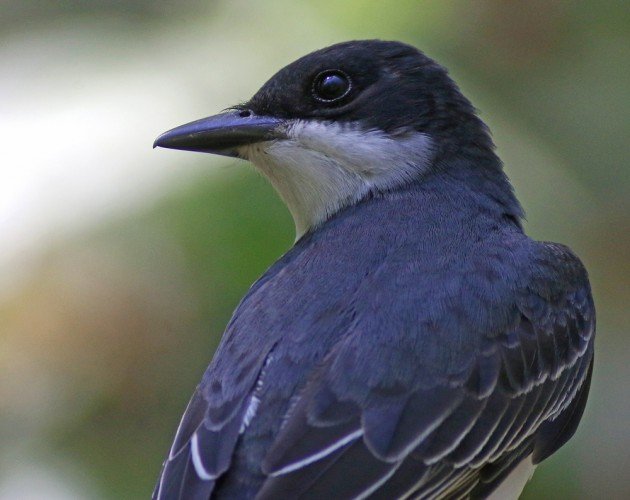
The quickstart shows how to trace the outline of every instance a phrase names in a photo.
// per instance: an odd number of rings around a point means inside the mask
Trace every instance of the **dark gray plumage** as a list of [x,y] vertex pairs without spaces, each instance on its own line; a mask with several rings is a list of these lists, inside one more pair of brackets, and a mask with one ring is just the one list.
[[[241,145],[287,141],[291,136],[282,123],[351,124],[355,131],[380,131],[395,141],[415,133],[430,138],[430,159],[413,175],[384,186],[375,181],[363,195],[345,202],[309,227],[290,250],[253,285],[234,313],[218,349],[186,411],[155,491],[155,498],[394,498],[485,497],[491,493],[523,459],[541,462],[571,438],[584,410],[592,368],[595,316],[586,271],[576,256],[563,245],[533,241],[521,230],[521,211],[482,122],[440,66],[409,46],[391,42],[366,41],[341,44],[309,55],[278,73],[238,114],[249,124],[235,135],[239,117],[229,114],[230,123],[201,121],[163,134],[156,145],[250,157]],[[352,80],[351,92],[321,106],[310,96],[312,79],[329,68]]]

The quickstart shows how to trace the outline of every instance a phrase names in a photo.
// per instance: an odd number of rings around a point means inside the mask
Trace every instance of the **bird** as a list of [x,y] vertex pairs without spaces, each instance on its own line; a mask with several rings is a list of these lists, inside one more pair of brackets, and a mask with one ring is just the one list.
[[289,64],[270,78],[250,100],[219,113],[172,129],[157,137],[154,147],[211,153],[249,161],[269,180],[294,218],[296,243],[253,284],[232,315],[212,360],[187,406],[154,490],[153,499],[278,499],[517,498],[536,467],[573,437],[587,402],[594,358],[595,310],[586,268],[567,245],[533,240],[523,232],[524,212],[505,173],[487,126],[444,68],[415,47],[396,41],[354,40],[319,49]]

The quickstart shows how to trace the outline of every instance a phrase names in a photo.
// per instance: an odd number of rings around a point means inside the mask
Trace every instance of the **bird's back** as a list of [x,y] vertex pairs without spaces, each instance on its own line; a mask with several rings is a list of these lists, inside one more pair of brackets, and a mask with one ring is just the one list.
[[[569,438],[581,414],[579,391],[585,386],[592,355],[593,311],[585,273],[578,260],[563,247],[536,243],[526,237],[515,220],[454,177],[436,175],[404,190],[382,194],[340,212],[319,230],[305,236],[254,285],[239,306],[185,416],[158,489],[187,497],[248,498],[315,498],[334,490],[339,499],[370,495],[386,498],[446,494],[485,495],[526,456],[543,459]],[[571,421],[558,429],[551,419]]]

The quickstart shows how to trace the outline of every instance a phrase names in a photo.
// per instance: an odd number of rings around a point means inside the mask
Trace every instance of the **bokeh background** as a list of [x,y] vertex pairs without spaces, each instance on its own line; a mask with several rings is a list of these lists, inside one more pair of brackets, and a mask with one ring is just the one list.
[[590,272],[598,313],[598,336],[595,375],[589,404],[577,436],[540,468],[524,494],[524,499],[630,498],[630,346],[628,330],[630,227],[629,107],[630,13],[627,2],[602,0],[505,2],[500,0],[413,0],[377,2],[319,0],[249,1],[93,0],[89,1],[4,0],[0,10],[0,499],[147,499],[186,402],[210,358],[233,309],[250,284],[293,242],[292,220],[266,182],[245,163],[198,154],[151,149],[153,139],[166,129],[213,113],[249,97],[275,71],[297,57],[328,44],[354,38],[399,39],[416,45],[447,66],[492,128],[500,154],[528,215],[527,231],[536,238],[566,242],[582,257]]

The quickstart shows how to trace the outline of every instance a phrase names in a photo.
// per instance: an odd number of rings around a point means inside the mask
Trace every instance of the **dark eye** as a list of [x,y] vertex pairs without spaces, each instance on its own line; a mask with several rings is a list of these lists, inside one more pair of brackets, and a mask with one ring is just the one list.
[[313,94],[316,99],[327,102],[333,102],[338,100],[347,95],[351,87],[351,83],[349,77],[339,70],[328,70],[320,73],[316,76],[313,85]]

